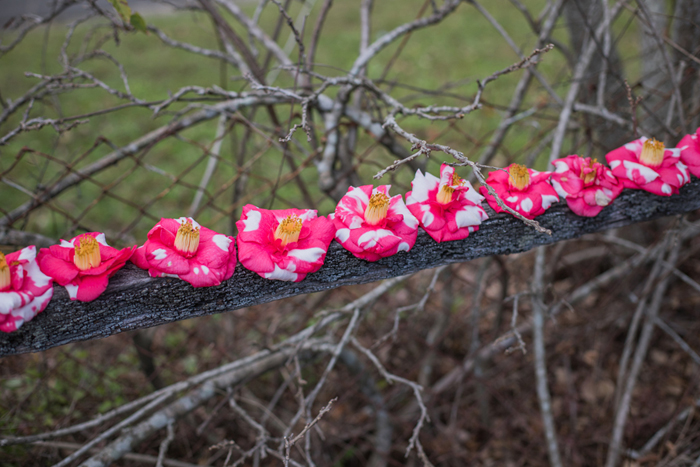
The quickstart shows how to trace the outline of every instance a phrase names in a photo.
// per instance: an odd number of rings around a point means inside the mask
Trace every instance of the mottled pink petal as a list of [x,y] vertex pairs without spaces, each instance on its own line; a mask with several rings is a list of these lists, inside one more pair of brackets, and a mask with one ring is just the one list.
[[649,167],[641,161],[640,156],[647,137],[642,137],[610,152],[605,156],[613,173],[626,188],[642,189],[661,196],[670,196],[678,192],[678,188],[689,182],[688,169],[681,161],[683,149],[679,148],[665,148],[662,164],[657,167]]
[[[237,240],[239,259],[243,266],[265,278],[288,281],[299,281],[304,279],[307,273],[316,272],[323,264],[328,247],[335,233],[335,228],[332,222],[324,217],[318,217],[316,211],[292,209],[280,210],[267,210],[248,205],[241,220],[237,222],[239,233]],[[282,240],[274,240],[274,233],[282,220],[293,215],[301,219],[301,227],[298,240],[282,246]]]
[[[181,217],[177,219],[161,219],[149,233],[149,237],[144,246],[137,249],[132,258],[132,262],[142,269],[147,269],[151,277],[175,276],[190,283],[195,287],[214,286],[231,277],[235,269],[236,261],[235,243],[233,238],[218,233],[200,225],[192,218]],[[174,242],[179,228],[185,222],[190,222],[199,232],[199,242],[196,252],[185,257],[174,249]]]
[[[550,172],[539,172],[532,169],[527,169],[530,176],[530,184],[521,191],[510,186],[510,174],[505,170],[496,170],[489,173],[486,183],[494,189],[505,205],[527,218],[532,219],[542,214],[555,202],[559,199],[556,191],[549,182]],[[497,212],[504,212],[494,197],[489,194],[486,186],[481,186],[480,191],[492,208]],[[506,169],[510,170],[511,166]]]

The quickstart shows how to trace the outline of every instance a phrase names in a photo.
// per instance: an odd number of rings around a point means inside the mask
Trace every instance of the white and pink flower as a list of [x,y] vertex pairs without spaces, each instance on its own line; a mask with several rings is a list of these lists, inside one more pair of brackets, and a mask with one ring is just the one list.
[[[486,183],[492,187],[504,204],[528,219],[532,219],[540,215],[554,203],[559,200],[557,193],[549,182],[550,172],[540,172],[530,169],[518,164],[512,164],[504,170],[496,170],[489,173]],[[487,186],[481,186],[480,191],[485,197],[491,207],[497,212],[506,211],[500,207],[493,196],[489,195]]]
[[666,148],[662,142],[642,137],[608,153],[606,159],[611,168],[614,175],[618,178],[625,188],[640,189],[662,196],[669,196],[679,192],[679,188],[689,182],[689,174],[687,166],[681,161],[681,154],[684,148]]
[[597,215],[621,193],[623,186],[613,174],[611,170],[594,159],[581,157],[576,155],[570,155],[564,158],[558,159],[552,162],[556,169],[551,175],[551,183],[561,198],[565,199],[570,209],[579,216],[592,217]]
[[19,329],[24,323],[29,321],[46,308],[53,295],[53,283],[52,278],[44,274],[40,269],[36,259],[36,246],[29,246],[21,250],[5,255],[0,252],[0,331],[8,333]]
[[131,261],[139,267],[147,270],[152,277],[177,277],[189,283],[194,287],[205,287],[218,285],[232,276],[236,265],[236,252],[234,239],[201,226],[191,218],[182,217],[177,219],[163,218],[149,231],[147,241],[135,251]]
[[75,237],[69,241],[61,240],[61,244],[41,249],[36,257],[42,272],[51,277],[59,284],[65,287],[71,300],[92,301],[104,292],[108,284],[109,278],[121,268],[131,256],[135,247],[129,247],[119,250],[109,246],[106,242],[105,233],[95,232],[90,232]]
[[389,196],[390,185],[379,186],[374,189],[371,184],[359,187],[349,187],[348,191],[339,202],[334,214],[329,215],[336,227],[335,239],[356,257],[370,261],[376,261],[384,257],[392,256],[400,251],[409,251],[415,243],[417,236],[418,221],[405,205],[401,195]]
[[677,149],[681,150],[681,156],[680,156],[682,163],[686,165],[690,173],[696,177],[700,178],[700,128],[698,128],[694,134],[689,134],[682,138],[676,147]]
[[304,279],[307,274],[318,271],[323,265],[328,248],[335,234],[335,227],[331,221],[324,216],[318,217],[315,210],[288,209],[284,210],[268,210],[249,205],[243,207],[241,219],[236,223],[239,233],[237,237],[239,259],[244,267],[267,279],[298,282]]
[[412,190],[406,194],[406,205],[409,210],[419,221],[422,228],[437,242],[458,240],[466,238],[470,233],[477,231],[482,221],[488,219],[487,215],[481,206],[484,197],[477,193],[469,182],[460,178],[455,172],[453,167],[443,163],[440,170],[440,179],[429,173],[424,174],[418,169],[412,184]]

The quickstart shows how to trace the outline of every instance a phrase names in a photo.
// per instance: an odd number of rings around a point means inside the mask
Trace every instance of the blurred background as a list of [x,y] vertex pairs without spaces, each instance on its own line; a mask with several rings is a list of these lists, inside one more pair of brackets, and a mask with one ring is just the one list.
[[[268,209],[311,208],[326,216],[351,185],[392,184],[392,193],[406,193],[417,168],[437,175],[441,162],[455,162],[445,153],[421,156],[374,181],[373,175],[412,152],[410,143],[381,124],[393,115],[401,128],[427,142],[447,145],[484,166],[503,167],[513,162],[548,171],[550,160],[572,153],[603,160],[606,153],[644,134],[672,146],[700,125],[700,3],[696,1],[520,0],[465,1],[413,0],[160,1],[0,0],[0,247],[5,254],[28,244],[46,246],[86,231],[103,231],[112,246],[140,245],[159,218],[190,215],[207,227],[233,236],[242,206],[249,203]],[[388,382],[360,347],[346,346],[328,376],[324,372],[331,354],[323,348],[224,389],[175,422],[164,460],[172,465],[284,465],[283,437],[303,430],[308,417],[295,418],[303,395],[320,388],[308,411],[314,415],[334,397],[338,399],[290,458],[301,465],[555,465],[535,386],[535,364],[529,328],[523,330],[524,346],[494,350],[499,340],[530,319],[537,294],[531,293],[535,252],[479,260],[415,274],[366,306],[352,337],[390,372],[423,386],[419,404],[412,385]],[[560,465],[700,465],[700,424],[693,415],[700,400],[700,344],[698,214],[692,213],[548,246],[541,297],[546,306],[546,366]],[[0,436],[24,436],[73,426],[180,381],[276,345],[317,321],[320,310],[342,308],[378,284],[343,288],[1,360],[0,371]],[[112,420],[37,443],[0,447],[6,465],[54,465],[116,423]],[[165,429],[150,434],[115,465],[156,465]],[[520,62],[519,66],[484,86],[477,109],[469,109],[487,76]],[[347,320],[320,333],[333,344],[342,337]],[[457,171],[478,185],[468,166]],[[260,449],[262,439],[283,458]],[[550,43],[555,48],[520,61]],[[417,422],[420,445],[411,442]],[[100,440],[86,456],[106,447]],[[265,429],[266,439],[249,419]],[[429,420],[420,417],[423,403]]]

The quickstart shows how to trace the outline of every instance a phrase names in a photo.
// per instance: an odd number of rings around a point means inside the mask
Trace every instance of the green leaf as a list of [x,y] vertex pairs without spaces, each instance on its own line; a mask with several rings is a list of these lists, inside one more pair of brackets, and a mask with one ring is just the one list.
[[138,31],[140,31],[146,34],[148,33],[146,23],[142,16],[138,13],[133,13],[131,16],[130,21],[131,25]]
[[109,0],[117,12],[125,23],[128,23],[130,18],[132,17],[131,9],[128,4],[128,0]]

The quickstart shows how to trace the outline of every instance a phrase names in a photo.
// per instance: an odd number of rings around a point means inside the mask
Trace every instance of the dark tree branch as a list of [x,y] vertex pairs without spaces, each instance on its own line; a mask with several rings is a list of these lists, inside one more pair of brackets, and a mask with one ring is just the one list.
[[510,254],[529,250],[537,246],[579,237],[585,234],[700,209],[700,180],[693,178],[691,183],[682,188],[680,194],[667,198],[636,190],[625,190],[621,196],[594,218],[585,218],[574,215],[563,202],[558,203],[536,219],[544,227],[552,230],[551,236],[537,232],[510,215],[496,214],[486,206],[491,218],[483,223],[479,231],[464,240],[438,244],[421,231],[413,250],[372,263],[357,259],[335,242],[331,245],[323,268],[299,283],[266,280],[238,265],[232,279],[217,287],[195,289],[185,282],[174,279],[152,279],[146,272],[129,264],[112,278],[106,292],[98,299],[90,303],[71,302],[62,286],[55,288],[54,298],[45,311],[14,333],[0,335],[0,356],[39,351],[72,342],[105,337],[125,331],[145,328],[179,320],[228,311],[298,295],[336,288],[341,286],[373,282],[451,263],[467,261],[484,256]]

